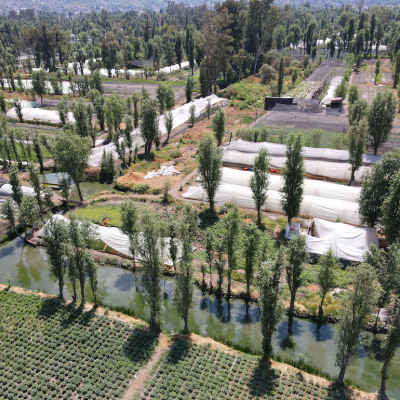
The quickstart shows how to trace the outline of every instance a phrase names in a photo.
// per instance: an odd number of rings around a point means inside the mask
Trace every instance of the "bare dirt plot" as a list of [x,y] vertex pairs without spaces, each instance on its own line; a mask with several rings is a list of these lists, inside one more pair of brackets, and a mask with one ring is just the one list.
[[[151,97],[155,98],[158,85],[152,84],[133,83],[128,83],[102,82],[105,90],[105,94],[108,95],[115,93],[118,93],[122,96],[126,96],[131,95],[134,93],[140,93],[144,86],[149,92]],[[185,86],[172,86],[175,92],[177,105],[182,105],[186,103],[185,90]]]
[[360,98],[365,100],[370,104],[371,104],[373,99],[378,93],[380,91],[384,90],[384,87],[376,85],[369,83],[371,84],[365,85],[358,85],[359,88]]
[[355,84],[363,85],[366,83],[370,82],[374,83],[375,79],[375,76],[373,72],[361,71],[354,73],[353,76],[352,83]]
[[344,71],[344,66],[342,62],[334,61],[325,61],[325,62],[318,66],[316,69],[310,76],[307,80],[310,81],[323,81],[327,78],[333,74],[340,75],[342,75]]
[[344,111],[332,110],[325,110],[317,113],[294,111],[289,110],[285,111],[281,111],[275,110],[276,107],[264,116],[257,121],[257,126],[264,126],[281,127],[305,129],[314,129],[319,127],[324,130],[333,132],[346,131],[349,127],[349,123]]

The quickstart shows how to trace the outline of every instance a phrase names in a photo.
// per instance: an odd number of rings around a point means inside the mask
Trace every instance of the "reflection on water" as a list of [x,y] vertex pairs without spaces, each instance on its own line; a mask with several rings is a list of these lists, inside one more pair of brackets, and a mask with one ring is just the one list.
[[[104,190],[111,190],[113,186],[112,184],[103,183],[97,182],[81,182],[80,186],[83,198],[86,199],[91,196]],[[67,177],[67,175],[63,173],[58,173],[46,172],[42,175],[43,177],[43,182],[52,183],[60,183],[63,176]],[[73,186],[74,193],[71,199],[79,200],[78,192],[74,184]]]
[[[261,351],[260,309],[257,305],[238,300],[227,301],[212,295],[204,295],[196,288],[194,302],[189,315],[189,328],[202,335]],[[275,352],[285,358],[299,359],[299,354],[306,354],[308,363],[334,376],[339,373],[335,364],[334,324],[320,324],[304,319],[286,318],[278,327],[273,339]],[[38,289],[48,293],[58,294],[58,283],[51,278],[45,260],[44,249],[24,246],[19,238],[0,246],[0,280],[5,283],[5,275],[10,274],[12,284],[34,290]],[[143,288],[140,283],[140,274],[135,274],[119,268],[99,266],[98,271],[99,288],[98,299],[102,302],[111,306],[120,306],[131,308],[138,317],[148,320],[149,314],[142,295]],[[382,355],[381,346],[384,336],[363,332],[362,341],[357,350],[357,357],[352,358],[345,377],[363,385],[367,390],[376,391],[380,383],[380,371],[382,364]],[[176,333],[183,329],[183,322],[173,305],[174,280],[170,279],[162,279],[161,284],[163,294],[160,320],[165,330]],[[388,382],[388,395],[393,398],[400,399],[400,375],[399,364],[400,358],[398,354],[390,370],[391,376]],[[68,282],[65,289],[65,298],[71,298],[72,287]],[[92,300],[89,285],[85,289],[88,301]]]

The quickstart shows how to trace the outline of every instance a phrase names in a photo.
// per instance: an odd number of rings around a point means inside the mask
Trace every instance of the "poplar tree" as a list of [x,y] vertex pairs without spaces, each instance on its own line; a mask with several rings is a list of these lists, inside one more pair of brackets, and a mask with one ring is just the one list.
[[205,237],[205,242],[206,260],[208,264],[209,268],[210,280],[210,289],[212,289],[212,270],[215,254],[215,238],[211,229],[207,229]]
[[277,92],[278,97],[280,97],[282,93],[283,87],[284,72],[285,70],[283,57],[281,57],[279,67],[278,73]]
[[336,325],[335,344],[336,342],[336,359],[335,364],[340,370],[337,381],[341,386],[344,382],[344,378],[350,357],[355,351],[361,332],[364,328],[367,321],[367,317],[370,315],[378,297],[380,292],[380,286],[376,278],[376,274],[373,268],[367,264],[363,264],[349,269],[352,277],[351,282],[352,285],[350,290],[346,292],[342,300],[342,309],[339,321]]
[[350,110],[349,111],[349,122],[351,126],[355,125],[358,123],[367,116],[369,106],[367,101],[365,100],[358,100],[353,103],[353,104]]
[[380,394],[386,397],[386,382],[388,375],[388,369],[392,362],[399,345],[400,341],[400,300],[397,296],[391,315],[391,323],[389,324],[388,331],[383,344],[383,358],[384,362],[381,371],[381,385],[379,391]]
[[381,59],[380,56],[379,56],[377,61],[375,65],[375,78],[374,82],[376,85],[377,81],[377,78],[380,72],[381,63]]
[[164,116],[165,127],[167,131],[167,137],[166,142],[170,141],[169,140],[170,134],[173,128],[173,115],[171,111],[168,111]]
[[305,169],[304,165],[303,144],[304,140],[301,133],[291,133],[286,144],[286,157],[285,166],[283,172],[283,176],[284,184],[281,190],[282,196],[281,202],[283,211],[285,212],[288,218],[288,223],[290,227],[291,219],[299,214],[303,195],[303,184]]
[[46,74],[44,70],[40,70],[32,73],[32,86],[33,92],[41,98],[41,105],[43,105],[43,96],[47,93],[46,82]]
[[72,109],[75,121],[75,130],[78,135],[82,137],[86,137],[90,135],[89,134],[87,116],[86,108],[82,98],[81,97],[78,103],[73,103],[72,105]]
[[237,243],[240,232],[240,219],[239,210],[237,206],[233,206],[223,220],[224,232],[224,241],[225,251],[227,255],[228,267],[227,275],[228,281],[228,289],[227,296],[229,300],[231,296],[231,286],[232,272],[236,269],[237,265]]
[[40,143],[38,134],[33,134],[32,139],[33,149],[36,155],[38,162],[40,166],[40,173],[42,174],[44,170],[43,159],[43,154]]
[[323,318],[323,303],[326,296],[330,289],[336,287],[337,273],[340,267],[339,259],[335,256],[332,249],[330,249],[320,257],[319,266],[317,278],[317,282],[320,287],[320,292],[321,302],[319,306],[319,311],[318,318],[321,322]]
[[133,262],[134,270],[136,270],[136,262],[138,241],[139,229],[139,215],[137,207],[133,200],[127,200],[122,203],[120,208],[121,218],[122,223],[121,228],[122,232],[126,234],[129,238],[130,250],[132,254],[132,258]]
[[213,144],[213,136],[210,134],[205,134],[200,138],[198,150],[198,168],[201,179],[200,183],[204,190],[206,191],[210,207],[210,211],[212,211],[214,207],[214,198],[219,185],[220,185],[222,178],[222,158],[218,148]]
[[366,138],[366,133],[368,128],[367,123],[364,119],[356,125],[351,126],[348,132],[349,154],[349,163],[351,166],[351,176],[348,184],[350,187],[354,180],[356,171],[363,165],[363,158],[365,150]]
[[224,278],[224,272],[226,261],[225,253],[224,252],[225,248],[224,243],[222,240],[217,240],[215,244],[215,247],[216,255],[214,263],[218,276],[218,294],[221,295],[222,293],[222,286]]
[[139,109],[138,105],[139,101],[139,97],[137,93],[134,93],[132,97],[133,103],[133,110],[134,124],[135,130],[139,125]]
[[258,219],[257,220],[258,225],[262,224],[261,223],[261,208],[264,204],[267,198],[267,190],[269,181],[268,178],[269,161],[267,148],[262,148],[255,159],[253,170],[253,174],[250,180],[250,186],[252,193],[252,197],[255,203],[257,210]]
[[182,38],[178,31],[178,34],[176,35],[175,44],[175,52],[176,60],[179,66],[180,69],[183,55],[182,40]]
[[190,307],[193,301],[194,290],[193,267],[193,242],[197,235],[199,222],[197,210],[192,208],[191,204],[187,203],[184,208],[182,216],[179,222],[179,235],[181,243],[182,253],[180,262],[178,267],[174,295],[174,302],[178,312],[184,320],[184,330],[188,332],[188,315]]
[[75,213],[71,213],[69,224],[70,250],[71,254],[70,261],[74,266],[73,269],[80,284],[81,296],[81,304],[84,304],[85,300],[85,286],[86,276],[88,276],[93,293],[95,304],[97,307],[96,291],[97,287],[96,280],[97,280],[93,257],[90,251],[93,243],[96,238],[95,228],[91,222],[87,220],[79,219]]
[[63,125],[65,125],[67,123],[68,117],[68,112],[67,99],[64,95],[63,98],[58,102],[56,107],[57,109],[57,113],[59,117],[62,124]]
[[395,69],[393,78],[393,88],[396,88],[398,83],[399,83],[400,77],[400,50],[397,52],[395,64]]
[[271,259],[261,264],[259,271],[259,278],[258,278],[260,293],[260,304],[262,308],[261,325],[261,329],[263,337],[262,344],[264,358],[269,359],[272,355],[273,351],[272,342],[272,338],[277,326],[284,314],[284,309],[282,293],[280,286],[280,277],[285,264],[285,256],[283,250],[280,250],[277,254],[276,259]]
[[142,279],[142,283],[144,290],[144,299],[150,310],[150,325],[151,329],[155,329],[156,318],[160,312],[161,302],[161,289],[160,285],[161,269],[163,263],[162,256],[162,252],[163,242],[162,238],[163,227],[160,220],[155,212],[146,207],[141,211],[140,222],[142,233],[141,239],[138,243],[137,249],[143,268]]
[[287,280],[290,291],[290,305],[288,313],[291,317],[294,313],[294,306],[297,290],[301,283],[301,275],[303,268],[304,263],[308,261],[308,253],[306,243],[306,236],[299,234],[291,238],[289,244],[287,252],[287,257],[286,272]]
[[140,126],[142,137],[144,141],[145,155],[149,155],[154,141],[156,143],[159,137],[158,118],[156,108],[157,102],[151,99],[145,98],[141,104],[141,112],[142,118]]
[[215,136],[217,140],[217,146],[220,146],[222,142],[225,132],[225,122],[226,118],[225,111],[222,109],[218,109],[220,110],[217,110],[214,116],[212,123],[212,128],[214,132]]
[[384,231],[386,235],[387,241],[390,244],[398,240],[400,236],[400,226],[398,225],[400,222],[400,170],[395,173],[392,179],[390,185],[388,197],[384,201],[382,207],[382,224],[384,227]]
[[29,181],[31,185],[35,192],[35,198],[38,205],[40,219],[44,222],[43,217],[44,210],[48,207],[52,207],[53,205],[52,200],[51,202],[52,196],[52,191],[48,188],[44,188],[41,181],[39,173],[32,163],[29,163],[27,167],[29,174]]
[[369,109],[367,117],[368,123],[368,140],[369,144],[373,149],[375,156],[379,147],[385,143],[388,139],[392,128],[392,124],[395,117],[396,109],[396,102],[393,93],[388,91],[384,92],[380,92],[375,96]]
[[20,180],[18,176],[18,169],[14,164],[10,169],[9,176],[10,184],[12,188],[12,197],[15,202],[20,206],[22,202],[23,197]]
[[245,261],[246,289],[246,295],[249,300],[250,298],[250,283],[254,276],[254,270],[258,262],[258,256],[260,241],[260,233],[256,225],[252,223],[246,227],[245,232],[245,236],[243,253]]
[[55,277],[58,282],[59,288],[59,297],[63,300],[63,290],[65,283],[65,275],[67,270],[67,266],[69,262],[67,248],[69,240],[67,225],[64,220],[56,218],[51,215],[45,225],[42,238],[50,266],[50,272]]
[[187,103],[191,102],[192,101],[192,97],[195,81],[193,76],[191,75],[189,75],[187,79],[185,89],[186,99]]

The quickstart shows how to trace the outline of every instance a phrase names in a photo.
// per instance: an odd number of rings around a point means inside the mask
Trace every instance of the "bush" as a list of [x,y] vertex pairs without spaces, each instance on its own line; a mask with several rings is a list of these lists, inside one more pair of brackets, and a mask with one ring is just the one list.
[[225,91],[225,96],[226,98],[232,100],[230,99],[235,99],[239,94],[238,90],[230,86]]
[[157,76],[157,80],[160,81],[167,81],[168,79],[168,74],[166,72],[162,71],[160,71]]
[[159,195],[162,191],[162,189],[160,188],[153,188],[153,195]]
[[144,194],[149,188],[150,187],[149,184],[145,183],[139,183],[133,187],[133,192],[139,194]]

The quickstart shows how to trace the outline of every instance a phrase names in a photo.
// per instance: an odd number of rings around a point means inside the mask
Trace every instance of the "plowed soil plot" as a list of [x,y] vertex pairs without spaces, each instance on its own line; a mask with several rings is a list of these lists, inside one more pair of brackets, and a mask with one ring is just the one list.
[[[339,62],[331,61],[326,61],[317,67],[315,71],[311,74],[309,78],[306,79],[309,81],[324,81],[328,76],[332,76],[332,73],[335,72],[335,75],[340,75],[344,72],[344,68],[343,63]],[[340,71],[343,69],[343,72]]]
[[375,79],[375,75],[373,72],[359,71],[353,75],[353,79],[352,83],[355,84],[363,85],[366,83],[370,82],[374,83]]
[[[103,82],[104,89],[106,95],[110,95],[114,93],[118,93],[122,96],[126,96],[141,92],[143,85],[149,92],[151,97],[154,98],[156,95],[156,90],[159,85],[153,84],[131,83],[129,82],[125,83],[107,82]],[[182,105],[186,103],[185,90],[185,86],[172,86],[175,92],[176,105]]]
[[361,99],[365,99],[370,104],[371,104],[373,99],[377,94],[380,91],[384,90],[384,87],[378,86],[370,83],[366,85],[359,85],[360,100]]

